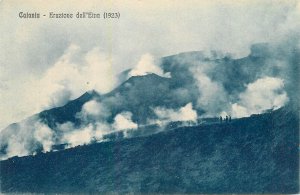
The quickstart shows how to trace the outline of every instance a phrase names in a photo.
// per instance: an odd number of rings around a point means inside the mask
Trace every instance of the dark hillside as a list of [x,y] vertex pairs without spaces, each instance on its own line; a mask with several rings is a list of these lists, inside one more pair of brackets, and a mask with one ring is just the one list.
[[93,99],[99,99],[100,95],[96,92],[95,91],[91,91],[83,94],[83,95],[76,99],[69,102],[65,105],[61,107],[51,108],[53,109],[43,111],[38,114],[41,120],[50,127],[50,128],[55,129],[56,125],[56,123],[63,123],[67,121],[72,121],[76,125],[80,125],[80,120],[76,117],[76,113],[81,111],[82,105],[87,102]]
[[77,192],[103,192],[182,193],[299,193],[299,120],[298,109],[288,106],[273,112],[235,120],[227,124],[213,124],[178,128],[174,130],[160,133],[145,137],[139,137],[113,142],[106,142],[74,148],[62,151],[18,158],[12,158],[1,162],[1,192],[26,192],[61,193],[66,192],[70,193]]

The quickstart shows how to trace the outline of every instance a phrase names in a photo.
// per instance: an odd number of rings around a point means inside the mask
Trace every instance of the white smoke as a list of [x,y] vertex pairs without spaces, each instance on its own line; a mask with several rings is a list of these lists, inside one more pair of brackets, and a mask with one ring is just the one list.
[[[59,126],[59,129],[64,132],[62,140],[62,143],[67,143],[68,147],[72,147],[80,145],[89,144],[94,141],[96,142],[103,141],[103,136],[113,132],[116,131],[130,129],[137,129],[137,124],[132,121],[132,113],[130,112],[123,112],[118,114],[117,114],[114,119],[114,123],[110,125],[106,122],[101,121],[89,123],[79,128],[75,128],[73,124],[69,122],[63,124]],[[88,114],[94,114],[98,116],[102,114],[98,112],[93,112],[97,110],[97,109],[93,110]],[[93,100],[88,103],[94,104],[99,106],[100,104],[97,103]],[[87,108],[83,108],[84,111]]]
[[2,157],[3,159],[14,156],[24,156],[29,154],[31,149],[29,143],[33,142],[33,134],[32,129],[27,127],[31,127],[31,125],[27,125],[27,122],[21,122],[18,127],[15,127],[9,128],[7,132],[3,132],[1,136],[1,146],[2,148],[5,144],[7,145],[6,150],[6,155]]
[[73,129],[75,129],[74,124],[72,122],[68,121],[69,122],[66,122],[62,124],[58,125],[58,130],[62,131],[63,132],[67,132]]
[[92,125],[88,125],[88,126],[82,129],[75,130],[71,132],[64,134],[63,139],[64,142],[68,144],[68,145],[72,147],[76,146],[90,143],[93,137],[93,127]]
[[50,151],[54,143],[54,138],[55,136],[52,130],[47,126],[39,121],[35,116],[29,119],[21,122],[16,126],[12,126],[1,133],[1,141],[0,145],[2,149],[6,144],[6,152],[5,156],[2,156],[3,159],[8,158],[14,156],[23,156],[31,154],[35,152],[40,149],[45,152]]
[[37,107],[37,111],[47,108],[61,106],[70,100],[76,98],[85,92],[91,90],[95,90],[100,93],[105,93],[110,91],[116,84],[116,78],[112,70],[112,60],[107,56],[101,52],[99,48],[94,48],[86,53],[82,52],[78,46],[74,45],[70,45],[70,46],[54,65],[48,69],[41,79],[35,81],[35,89],[39,95],[38,99],[36,103]]
[[97,122],[95,123],[90,123],[82,127],[78,128],[74,128],[74,126],[73,125],[69,126],[69,124],[65,125],[66,124],[61,125],[60,128],[66,128],[71,127],[68,129],[64,129],[64,133],[61,139],[61,143],[65,143],[70,147],[74,147],[80,145],[89,144],[94,141],[94,142],[98,142],[103,140],[103,135],[110,133],[112,131],[110,126],[108,124],[104,123]]
[[77,114],[82,120],[86,120],[89,118],[91,118],[97,120],[104,120],[108,117],[110,116],[110,112],[109,108],[100,102],[99,102],[95,100],[93,100],[86,102],[82,107],[82,108],[81,112]]
[[154,109],[154,112],[158,118],[158,122],[157,120],[156,123],[176,121],[191,121],[196,122],[197,120],[197,113],[193,108],[192,103],[189,103],[184,106],[178,109],[169,109],[161,107],[158,107]]
[[262,112],[268,109],[277,109],[285,105],[289,100],[287,94],[284,90],[284,83],[283,79],[271,77],[265,77],[256,80],[256,81],[247,85],[246,91],[239,95],[239,102],[232,104],[232,115],[235,117],[242,117],[249,116],[253,114],[263,113]]
[[110,124],[107,123],[107,119],[111,114],[109,108],[102,103],[98,101],[93,99],[83,104],[81,111],[75,115],[81,120],[82,124],[80,127],[75,127],[74,123],[68,122],[58,125],[58,129],[62,132],[65,132],[62,136],[61,143],[66,143],[70,147],[91,143],[93,141],[102,141],[104,135],[112,132],[112,128]]
[[35,140],[42,144],[43,150],[45,152],[47,152],[51,150],[53,145],[54,145],[54,140],[53,142],[54,135],[53,131],[47,126],[41,123],[35,123],[34,129],[35,128],[34,136]]
[[90,125],[86,127],[85,128],[73,131],[74,132],[66,133],[63,138],[63,139],[68,145],[72,147],[76,146],[90,143],[93,137],[93,129],[91,125]]
[[206,113],[205,112],[204,116],[209,117],[219,115],[228,101],[228,96],[225,89],[223,88],[222,84],[212,80],[207,74],[206,72],[211,70],[214,66],[215,65],[207,64],[199,64],[201,65],[191,67],[190,70],[196,82],[195,83],[198,88],[199,93],[200,93],[198,98],[197,101],[197,108],[203,109]]
[[[69,122],[59,125],[58,129],[64,132],[63,137],[61,141],[63,143],[67,143],[69,147],[72,147],[85,144],[88,144],[94,141],[97,142],[102,141],[104,135],[109,134],[115,131],[123,130],[128,129],[137,129],[137,124],[132,121],[132,112],[122,112],[118,114],[114,117],[114,122],[111,124],[108,123],[107,119],[111,114],[109,109],[102,103],[95,100],[91,100],[83,105],[81,111],[77,114],[84,123],[82,127],[76,128],[73,123]],[[92,118],[94,120],[88,120]]]
[[148,53],[143,55],[142,54],[141,58],[137,64],[129,73],[129,77],[134,76],[143,76],[152,73],[154,73],[162,77],[164,77],[171,78],[170,73],[164,73],[164,72],[155,62],[154,57],[150,54]]
[[115,116],[113,125],[112,125],[115,130],[119,130],[132,129],[137,129],[138,125],[132,121],[132,113],[130,112],[123,112],[121,113],[120,113]]

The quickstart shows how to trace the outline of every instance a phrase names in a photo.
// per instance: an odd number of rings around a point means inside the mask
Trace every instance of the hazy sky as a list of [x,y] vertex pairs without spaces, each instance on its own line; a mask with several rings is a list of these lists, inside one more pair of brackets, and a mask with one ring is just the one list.
[[[43,109],[56,105],[51,98],[60,96],[59,92],[63,90],[69,90],[70,94],[66,97],[58,97],[65,100],[75,98],[87,89],[83,82],[88,81],[103,93],[108,91],[115,86],[114,75],[119,72],[137,64],[143,54],[152,54],[155,58],[187,51],[216,49],[227,53],[233,53],[236,58],[247,56],[251,44],[259,42],[279,41],[290,34],[299,33],[300,9],[299,1],[267,1],[263,0],[221,1],[206,0],[200,1],[102,1],[46,1],[29,0],[25,1],[7,0],[1,0],[0,6],[0,130],[12,122],[19,121]],[[47,18],[33,19],[22,19],[18,17],[19,12],[37,12],[47,15],[51,12],[60,13],[75,13],[80,12],[91,11],[96,13],[109,12],[118,12],[122,15],[119,20],[88,19],[51,19]],[[100,83],[96,83],[99,75],[92,74],[102,72]]]

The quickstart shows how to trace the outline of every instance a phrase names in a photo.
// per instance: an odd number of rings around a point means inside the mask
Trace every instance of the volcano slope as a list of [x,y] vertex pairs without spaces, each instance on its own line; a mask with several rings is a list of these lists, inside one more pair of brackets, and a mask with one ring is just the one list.
[[289,105],[272,112],[234,120],[230,123],[201,125],[192,127],[183,127],[144,137],[138,137],[112,142],[105,142],[73,148],[57,152],[42,153],[35,156],[15,157],[1,162],[1,192],[74,193],[100,192],[135,193],[290,193],[299,193],[299,118],[298,109],[291,105]]

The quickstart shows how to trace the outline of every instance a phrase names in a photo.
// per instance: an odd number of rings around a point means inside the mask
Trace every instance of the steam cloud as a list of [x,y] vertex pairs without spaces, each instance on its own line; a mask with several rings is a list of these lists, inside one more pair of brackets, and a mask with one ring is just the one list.
[[89,124],[81,128],[77,129],[76,128],[68,129],[69,132],[68,132],[64,134],[62,139],[62,143],[67,143],[68,145],[68,147],[72,147],[80,145],[88,144],[92,142],[93,141],[98,142],[96,141],[101,141],[103,137],[106,133],[110,132],[109,126],[103,123],[96,123],[94,124]]
[[1,155],[1,159],[5,159],[9,157],[16,156],[24,156],[29,154],[33,154],[37,151],[42,151],[47,152],[51,150],[54,143],[54,139],[55,139],[54,135],[53,130],[46,125],[39,121],[37,117],[31,117],[30,119],[23,121],[18,124],[9,127],[9,129],[3,133],[0,137],[0,148],[6,148],[6,154]]
[[228,100],[227,94],[223,87],[223,85],[215,81],[211,81],[213,80],[206,74],[204,70],[201,69],[206,66],[202,66],[202,68],[197,68],[193,67],[191,70],[195,79],[196,83],[196,87],[197,86],[200,93],[199,97],[197,100],[197,104],[198,108],[202,108],[206,111],[205,115],[206,117],[210,117],[218,115],[224,108],[224,104],[229,101]]
[[118,130],[132,129],[136,129],[138,126],[137,124],[132,121],[132,113],[130,112],[123,112],[119,114],[114,118],[113,129]]
[[142,76],[146,75],[150,73],[154,73],[160,76],[165,77],[170,77],[170,73],[164,73],[164,72],[159,65],[156,64],[153,56],[148,53],[143,55],[142,55],[140,60],[136,66],[129,72],[129,77],[136,76]]
[[41,78],[33,80],[29,83],[33,86],[27,87],[38,94],[38,98],[35,102],[35,112],[55,107],[62,106],[70,100],[76,98],[85,92],[91,90],[95,90],[101,93],[106,93],[113,89],[117,82],[116,76],[112,69],[112,60],[106,54],[102,53],[98,47],[96,47],[84,53],[78,45],[71,44],[61,57],[55,62],[53,66],[48,69]]
[[64,132],[62,140],[59,142],[63,143],[67,143],[69,147],[72,147],[85,144],[88,144],[94,141],[95,142],[103,141],[103,136],[111,133],[117,131],[131,129],[137,129],[137,124],[132,121],[132,112],[122,112],[117,114],[114,118],[113,123],[109,123],[108,119],[111,114],[111,110],[104,105],[100,102],[96,100],[92,100],[87,102],[83,105],[80,113],[77,113],[77,117],[79,117],[83,122],[81,127],[76,128],[73,123],[69,122],[59,125],[58,129],[63,132]]
[[253,114],[263,113],[262,112],[268,109],[277,109],[283,106],[288,100],[287,94],[284,90],[284,83],[282,79],[270,77],[266,77],[257,80],[253,83],[248,84],[245,92],[241,93],[239,96],[240,99],[238,103],[234,103],[232,106],[232,115],[235,117],[240,117],[249,116]]
[[158,117],[158,123],[164,122],[179,121],[191,121],[196,122],[197,120],[197,112],[193,109],[192,104],[193,103],[189,103],[182,107],[176,110],[172,109],[168,109],[160,107],[155,108],[154,111],[155,113]]
[[110,111],[108,107],[106,105],[95,100],[92,100],[85,103],[82,108],[82,110],[77,116],[82,119],[80,120],[86,121],[89,119],[100,120],[104,120],[110,116]]

